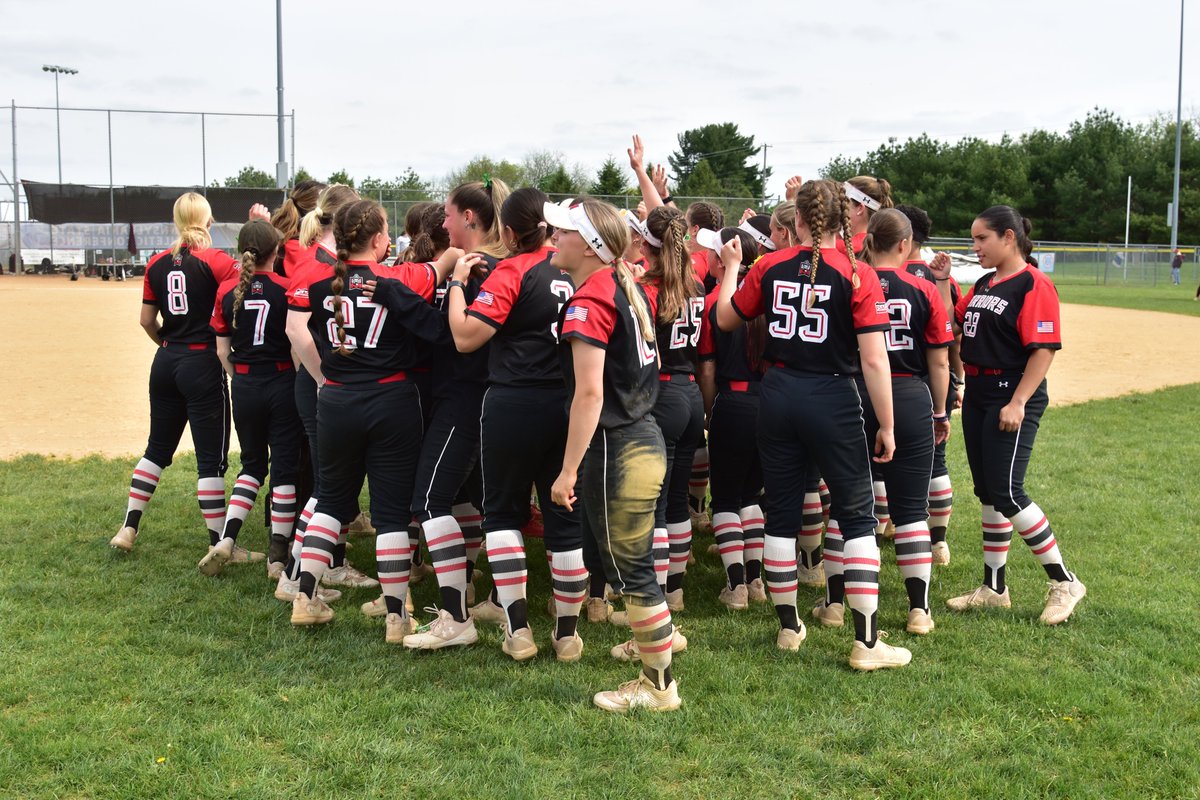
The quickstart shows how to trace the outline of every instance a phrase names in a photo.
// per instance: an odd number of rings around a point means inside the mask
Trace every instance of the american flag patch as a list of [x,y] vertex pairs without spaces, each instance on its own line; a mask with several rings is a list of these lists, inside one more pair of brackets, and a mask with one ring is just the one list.
[[494,300],[494,296],[491,292],[485,291],[480,291],[477,296],[475,302],[485,305],[493,306]]
[[569,306],[564,317],[564,321],[571,321],[586,322],[588,314],[588,310],[586,307],[578,306]]
[[1054,334],[1054,321],[1038,321],[1036,325],[1036,332],[1039,334]]

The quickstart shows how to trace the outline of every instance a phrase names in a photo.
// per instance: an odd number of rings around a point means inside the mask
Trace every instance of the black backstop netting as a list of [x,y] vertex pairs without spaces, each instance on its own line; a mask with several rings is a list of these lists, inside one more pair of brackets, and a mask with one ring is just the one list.
[[110,188],[73,184],[43,183],[21,180],[28,203],[30,219],[49,224],[82,223],[135,223],[168,222],[172,220],[173,205],[180,195],[192,191],[205,194],[213,210],[214,219],[219,222],[245,222],[251,205],[259,202],[271,209],[279,207],[285,198],[284,192],[279,189],[194,187],[126,186],[112,188],[112,209],[110,209]]

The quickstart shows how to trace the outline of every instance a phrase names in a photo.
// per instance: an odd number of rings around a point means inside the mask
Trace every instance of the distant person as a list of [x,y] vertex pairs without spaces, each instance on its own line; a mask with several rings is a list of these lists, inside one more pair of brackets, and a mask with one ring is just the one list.
[[8,261],[8,271],[11,275],[16,273],[16,255],[15,251],[10,254]]
[[[1171,265],[1171,274],[1172,284],[1177,286],[1181,284],[1181,269],[1184,258],[1180,250],[1176,249]],[[1200,294],[1200,288],[1198,288],[1198,294]]]

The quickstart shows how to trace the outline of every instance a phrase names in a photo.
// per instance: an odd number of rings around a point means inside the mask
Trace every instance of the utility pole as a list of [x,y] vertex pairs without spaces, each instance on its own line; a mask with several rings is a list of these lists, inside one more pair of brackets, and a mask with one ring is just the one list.
[[288,186],[289,176],[285,148],[283,65],[282,0],[276,0],[277,24],[277,117],[278,157],[276,171],[276,188],[283,189]]
[[761,206],[765,208],[766,202],[767,161],[767,151],[770,145],[764,143],[762,146],[763,158],[762,181],[762,195]]
[[1173,254],[1178,242],[1178,226],[1180,214],[1180,196],[1181,146],[1182,126],[1181,121],[1182,87],[1183,48],[1184,40],[1184,0],[1180,0],[1180,37],[1179,60],[1179,74],[1177,88],[1177,110],[1175,159],[1170,250]]

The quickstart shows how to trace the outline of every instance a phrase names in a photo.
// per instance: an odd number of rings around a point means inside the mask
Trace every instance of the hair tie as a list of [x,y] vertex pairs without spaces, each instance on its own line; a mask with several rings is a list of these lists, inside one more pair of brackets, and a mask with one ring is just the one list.
[[537,224],[538,229],[539,228],[546,229],[548,228],[548,224],[545,220],[541,221]]
[[259,252],[257,248],[252,247],[244,251],[249,254],[255,258],[259,258]]
[[492,178],[489,172],[485,172],[483,175],[483,180],[484,190],[490,192],[492,188]]

